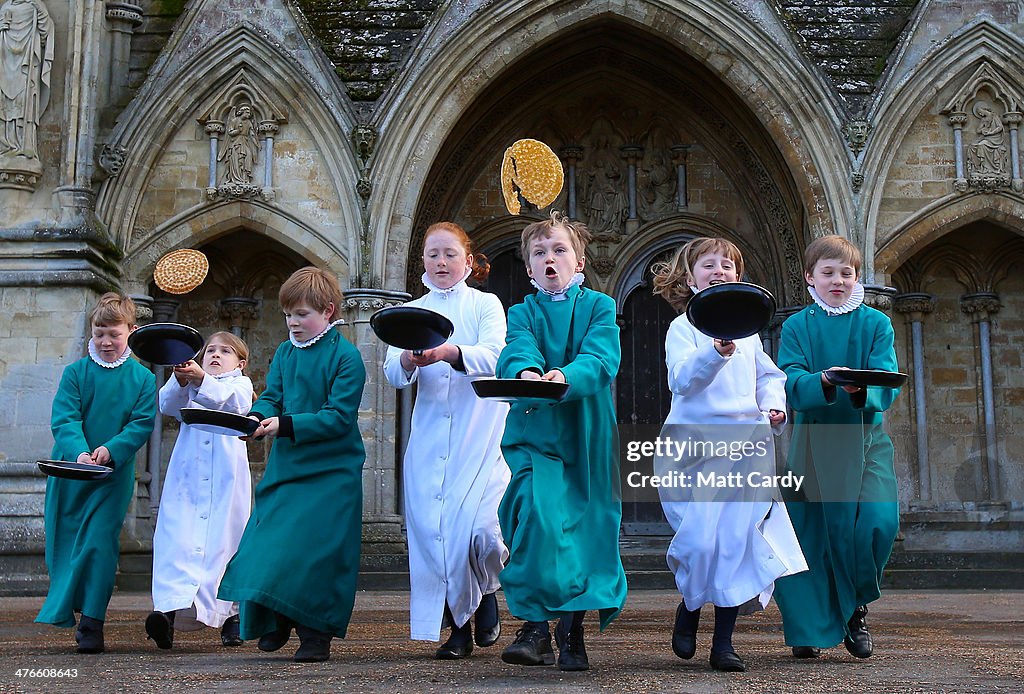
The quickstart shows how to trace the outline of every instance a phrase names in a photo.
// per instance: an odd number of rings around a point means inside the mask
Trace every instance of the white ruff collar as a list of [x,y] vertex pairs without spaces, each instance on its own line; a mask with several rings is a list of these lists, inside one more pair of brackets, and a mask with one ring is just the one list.
[[132,354],[131,350],[126,346],[125,350],[119,358],[113,362],[107,362],[100,357],[99,353],[94,344],[93,339],[90,339],[88,343],[88,352],[91,359],[98,365],[104,368],[111,369],[116,368],[123,364]]
[[584,281],[585,277],[583,273],[576,273],[566,286],[559,290],[555,291],[548,290],[540,286],[535,280],[531,279],[531,284],[539,291],[551,297],[551,301],[565,301],[567,292],[573,287],[581,285]]
[[850,296],[841,306],[835,307],[828,305],[820,296],[812,286],[808,286],[808,291],[816,304],[830,315],[840,315],[851,312],[860,306],[863,302],[865,292],[863,284],[856,282]]
[[219,375],[206,374],[212,376],[216,380],[220,380],[226,378],[240,376],[243,374],[240,368],[236,368],[228,372],[223,373]]
[[466,281],[472,273],[472,268],[467,267],[466,271],[462,279],[457,282],[449,288],[443,289],[436,286],[429,278],[428,274],[424,272],[421,278],[423,285],[432,292],[437,293],[445,297],[457,291]]
[[334,326],[344,323],[344,319],[337,319],[329,324],[323,331],[314,337],[306,341],[301,342],[296,340],[290,332],[289,335],[289,339],[292,345],[301,349],[306,348],[313,345],[325,335],[332,330]]

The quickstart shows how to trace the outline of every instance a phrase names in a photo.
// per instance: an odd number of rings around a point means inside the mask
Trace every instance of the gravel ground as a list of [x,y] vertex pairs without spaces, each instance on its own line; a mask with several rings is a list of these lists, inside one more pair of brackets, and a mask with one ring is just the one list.
[[734,644],[747,663],[747,673],[711,672],[707,662],[713,620],[710,608],[705,608],[695,659],[685,662],[674,656],[668,643],[678,594],[664,591],[633,591],[622,615],[604,634],[596,634],[596,621],[588,620],[587,645],[593,669],[580,673],[562,673],[555,667],[510,666],[500,661],[500,649],[511,641],[518,623],[506,617],[503,636],[495,647],[477,650],[463,661],[434,661],[434,644],[407,640],[407,592],[359,592],[347,640],[334,640],[331,660],[320,664],[296,664],[291,661],[297,638],[275,654],[262,653],[252,641],[234,650],[221,647],[216,629],[176,633],[174,649],[162,652],[146,639],[143,622],[150,609],[148,594],[118,593],[112,600],[105,631],[107,652],[99,656],[74,653],[73,631],[32,623],[42,598],[2,598],[0,614],[0,692],[71,691],[136,692],[493,692],[502,694],[536,692],[802,692],[1013,692],[1024,692],[1024,591],[890,591],[872,606],[869,621],[875,644],[875,656],[863,661],[852,658],[840,644],[815,660],[795,661],[783,643],[780,616],[773,602],[765,612],[739,619]]

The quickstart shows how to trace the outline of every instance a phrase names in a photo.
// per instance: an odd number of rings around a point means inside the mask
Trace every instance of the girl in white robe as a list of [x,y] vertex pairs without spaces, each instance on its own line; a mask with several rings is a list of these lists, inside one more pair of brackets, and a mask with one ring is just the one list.
[[423,284],[431,291],[406,305],[430,309],[451,319],[455,331],[445,344],[419,355],[390,346],[383,366],[386,379],[396,388],[418,385],[403,473],[404,508],[408,539],[411,588],[410,619],[411,639],[438,641],[442,626],[452,627],[451,637],[435,652],[438,659],[458,659],[470,654],[474,645],[470,618],[476,615],[476,645],[488,646],[497,641],[500,630],[495,593],[499,586],[499,574],[509,554],[498,527],[497,508],[511,476],[499,450],[508,404],[478,398],[470,385],[474,378],[493,376],[497,357],[505,343],[506,318],[498,297],[465,285],[477,264],[475,279],[484,279],[489,269],[485,258],[472,256],[469,238],[456,224],[444,222],[430,226],[425,237]]
[[[215,597],[227,563],[236,551],[250,514],[252,487],[246,445],[239,437],[205,432],[182,422],[166,473],[153,543],[153,571],[152,596],[155,610],[146,619],[146,631],[160,648],[171,648],[176,614],[178,630],[199,629],[201,624],[222,629],[222,643],[227,646],[240,645],[237,605]],[[253,404],[253,384],[242,372],[248,358],[248,349],[241,339],[228,332],[218,332],[210,337],[203,349],[202,367],[193,360],[177,367],[159,393],[160,413],[180,419],[182,408],[199,408],[246,414]]]
[[[715,631],[709,663],[715,670],[744,671],[745,665],[733,648],[731,639],[737,615],[764,608],[772,595],[775,578],[808,569],[784,505],[776,500],[775,458],[772,435],[782,433],[786,417],[785,377],[765,352],[757,335],[731,341],[716,340],[698,331],[683,313],[671,323],[666,340],[666,358],[672,403],[661,437],[689,447],[681,454],[675,450],[655,461],[657,473],[678,472],[678,486],[659,487],[663,510],[675,533],[666,557],[682,597],[673,633],[673,651],[684,660],[694,656],[700,608],[708,601],[715,605]],[[655,268],[655,291],[682,309],[693,293],[716,283],[738,281],[744,267],[737,247],[725,239],[698,238],[681,248],[672,261]]]

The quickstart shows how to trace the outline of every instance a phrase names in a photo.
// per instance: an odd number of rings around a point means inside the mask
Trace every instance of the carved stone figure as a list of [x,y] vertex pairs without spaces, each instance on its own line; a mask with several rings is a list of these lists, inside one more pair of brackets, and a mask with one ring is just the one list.
[[37,160],[37,131],[41,116],[48,104],[54,49],[53,42],[54,24],[44,4],[38,0],[6,0],[0,7],[0,118],[2,125],[0,132],[0,156],[18,156]]
[[237,106],[227,128],[225,146],[218,156],[218,161],[224,161],[226,165],[224,182],[230,184],[253,184],[253,171],[259,147],[258,139],[251,105],[243,103]]
[[969,174],[973,177],[1007,177],[1007,147],[1004,143],[1004,126],[988,101],[978,100],[971,111],[978,120],[977,134],[981,137],[968,148],[967,162]]

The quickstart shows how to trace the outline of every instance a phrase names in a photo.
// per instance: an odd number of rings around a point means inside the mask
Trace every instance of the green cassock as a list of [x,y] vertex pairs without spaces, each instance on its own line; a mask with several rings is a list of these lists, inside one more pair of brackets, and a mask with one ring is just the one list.
[[47,477],[44,514],[46,562],[50,580],[47,597],[35,621],[65,627],[75,626],[74,610],[103,621],[114,586],[119,554],[119,538],[125,515],[135,490],[135,454],[146,442],[153,428],[156,415],[156,386],[154,374],[131,358],[115,368],[102,367],[87,357],[65,367],[52,407],[51,427],[55,442],[51,457],[56,460],[75,461],[81,452],[91,452],[103,444],[110,453],[114,472],[99,481],[75,480]]
[[356,419],[366,375],[360,352],[333,328],[312,345],[300,349],[285,341],[275,352],[267,378],[267,385],[249,413],[264,418],[287,415],[292,417],[295,438],[275,438],[264,476],[255,489],[254,507],[236,553],[227,566],[217,597],[241,603],[241,637],[254,639],[276,628],[275,611],[304,626],[344,638],[353,607],[360,556],[362,505],[362,469],[366,455]]
[[830,648],[842,642],[855,607],[879,598],[882,573],[895,541],[899,520],[893,444],[883,428],[883,413],[898,395],[898,389],[871,387],[854,395],[836,387],[827,394],[821,383],[821,371],[834,366],[898,371],[891,322],[886,315],[863,304],[848,313],[831,316],[816,304],[806,308],[784,322],[777,365],[787,374],[786,391],[795,418],[787,468],[806,478],[800,493],[783,490],[787,508],[810,571],[777,579],[775,597],[782,613],[787,645]]
[[565,399],[555,405],[514,403],[507,418],[501,447],[512,478],[498,510],[501,529],[511,557],[500,578],[511,614],[526,621],[546,621],[578,610],[599,610],[603,630],[625,604],[627,588],[618,545],[621,510],[617,425],[610,388],[620,366],[620,343],[614,301],[602,293],[577,287],[570,289],[565,300],[556,302],[541,292],[510,309],[507,342],[495,367],[498,378],[514,378],[525,369],[544,373],[555,368],[562,370],[570,387]]

